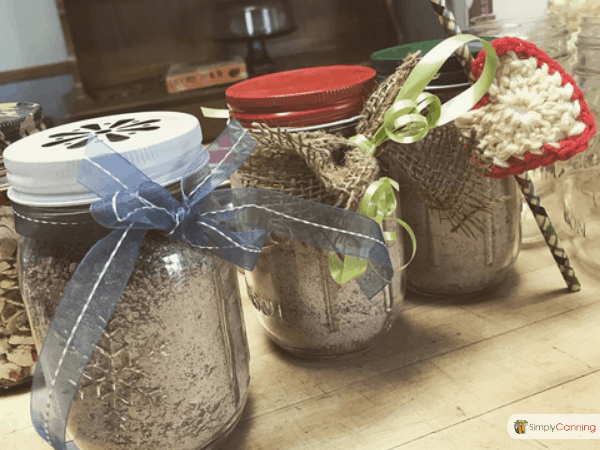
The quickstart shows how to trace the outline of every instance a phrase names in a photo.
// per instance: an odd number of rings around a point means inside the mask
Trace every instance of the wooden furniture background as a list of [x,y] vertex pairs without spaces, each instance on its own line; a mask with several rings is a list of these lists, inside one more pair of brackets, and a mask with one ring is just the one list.
[[[543,246],[522,250],[514,272],[507,282],[478,299],[434,299],[408,294],[400,317],[388,335],[373,349],[352,359],[312,361],[299,359],[282,352],[271,343],[258,323],[248,299],[243,299],[251,357],[250,362],[251,378],[249,399],[240,422],[231,436],[220,448],[226,450],[525,450],[540,449],[585,450],[599,448],[596,440],[513,440],[507,433],[507,419],[514,414],[598,414],[600,393],[600,280],[583,272],[577,260],[572,260],[584,287],[577,293],[568,293],[550,252]],[[33,430],[29,416],[29,393],[0,398],[0,447],[4,450],[46,450],[50,448]]]
[[[206,141],[213,139],[223,126],[223,121],[207,120],[200,116],[200,106],[225,107],[224,93],[227,86],[219,86],[169,95],[163,80],[171,63],[195,61],[205,63],[228,59],[236,54],[246,55],[245,44],[221,44],[212,40],[212,11],[216,2],[226,0],[85,0],[56,0],[59,9],[68,49],[73,58],[78,95],[68,118],[73,120],[108,114],[155,109],[166,109],[190,112],[201,118]],[[291,34],[267,41],[267,48],[280,70],[329,64],[366,64],[372,51],[396,44],[395,31],[387,13],[385,0],[289,0],[298,29]]]

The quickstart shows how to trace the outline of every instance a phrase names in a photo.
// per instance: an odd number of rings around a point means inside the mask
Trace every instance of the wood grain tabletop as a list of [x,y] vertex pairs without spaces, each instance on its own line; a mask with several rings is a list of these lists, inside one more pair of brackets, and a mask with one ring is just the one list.
[[[513,273],[507,281],[484,295],[473,299],[434,299],[407,293],[402,314],[390,332],[370,350],[349,359],[304,360],[285,353],[270,342],[258,322],[247,298],[243,298],[251,355],[251,379],[249,399],[240,422],[222,448],[229,450],[303,450],[540,449],[600,449],[595,440],[514,440],[507,434],[507,421],[512,414],[600,414],[600,280],[584,271],[573,261],[584,288],[578,293],[569,294],[549,252],[543,245],[522,250]],[[0,447],[4,450],[41,450],[50,448],[33,431],[29,417],[29,394],[23,393],[0,397]]]

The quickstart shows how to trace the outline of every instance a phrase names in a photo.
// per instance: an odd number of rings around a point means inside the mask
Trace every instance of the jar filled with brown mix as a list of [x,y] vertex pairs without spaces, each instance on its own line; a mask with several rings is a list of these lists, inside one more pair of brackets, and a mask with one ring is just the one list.
[[[162,231],[150,230],[144,236],[130,277],[83,374],[70,410],[67,430],[80,450],[142,450],[163,448],[186,450],[211,448],[227,436],[239,419],[246,401],[249,378],[249,355],[234,266],[211,253],[181,241],[174,241]],[[201,148],[202,133],[197,118],[183,113],[150,112],[105,117],[69,124],[32,136],[10,148],[6,155],[11,198],[16,217],[17,231],[20,235],[19,257],[21,290],[31,322],[36,345],[41,347],[69,281],[90,249],[110,231],[96,223],[90,212],[90,205],[99,198],[76,180],[89,137],[95,136],[137,167],[156,183],[167,187],[176,197],[184,170]]]
[[[347,152],[324,145],[323,136],[335,136],[341,146],[352,135],[364,103],[375,84],[375,70],[361,66],[327,66],[285,72],[259,77],[239,83],[228,89],[226,94],[232,115],[253,131],[260,144],[252,157],[230,178],[234,186],[275,190],[329,205],[355,209],[361,199],[351,192],[364,192],[366,187],[380,173],[377,161],[356,148]],[[254,270],[245,272],[245,287],[261,325],[274,343],[295,355],[310,358],[325,358],[351,355],[371,347],[389,330],[399,314],[404,296],[404,276],[402,272],[396,273],[389,285],[371,299],[365,296],[355,279],[340,285],[331,276],[328,252],[293,239],[271,234]],[[403,265],[402,228],[395,222],[383,223],[384,231],[395,231],[399,239],[388,243],[391,261],[396,269]]]
[[[407,269],[407,288],[414,292],[438,297],[476,295],[504,281],[513,270],[520,247],[519,199],[513,178],[500,180],[487,178],[475,173],[468,154],[469,146],[454,122],[430,130],[425,139],[409,144],[403,144],[391,141],[384,143],[382,154],[390,166],[392,176],[400,185],[401,216],[414,230],[419,245],[414,259]],[[444,103],[468,89],[470,84],[457,58],[453,55],[443,64],[438,75],[424,90],[435,95]],[[376,52],[371,56],[371,64],[386,77],[406,61],[415,59],[419,49],[424,55],[441,41],[433,40],[398,46]],[[430,201],[435,196],[436,202]]]

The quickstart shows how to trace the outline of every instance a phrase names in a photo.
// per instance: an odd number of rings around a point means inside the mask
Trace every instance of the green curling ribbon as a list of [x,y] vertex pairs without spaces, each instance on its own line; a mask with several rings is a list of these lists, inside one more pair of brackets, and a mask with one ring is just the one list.
[[[462,34],[444,40],[425,55],[411,72],[390,108],[386,112],[381,126],[370,139],[362,135],[355,136],[349,139],[358,145],[365,153],[372,155],[377,147],[388,140],[406,144],[417,142],[425,137],[430,129],[446,124],[462,115],[472,108],[486,93],[494,79],[498,63],[498,56],[492,45],[487,41],[472,35]],[[458,49],[472,41],[480,41],[485,51],[485,65],[480,78],[474,85],[454,98],[442,105],[438,97],[432,94],[423,91],[438,72],[447,59]],[[429,111],[425,118],[421,113],[428,107]]]
[[[395,268],[396,273],[403,270],[412,262],[416,253],[416,237],[410,226],[403,221],[392,216],[397,207],[396,197],[394,193],[394,189],[399,190],[399,186],[397,182],[387,177],[383,177],[371,184],[367,190],[359,206],[358,212],[372,219],[381,225],[384,220],[389,219],[393,220],[400,224],[408,233],[412,242],[412,255],[410,259],[406,264],[399,268]],[[342,284],[359,277],[365,273],[368,266],[369,262],[363,259],[346,256],[343,260],[334,252],[330,252],[329,259],[329,267],[333,278],[337,283]],[[383,232],[385,241],[394,241],[398,239],[397,233],[393,232]]]

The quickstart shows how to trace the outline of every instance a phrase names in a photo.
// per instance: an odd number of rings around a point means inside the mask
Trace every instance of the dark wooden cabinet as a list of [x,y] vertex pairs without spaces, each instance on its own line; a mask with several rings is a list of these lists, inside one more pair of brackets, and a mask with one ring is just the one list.
[[[171,63],[184,62],[212,63],[247,53],[245,43],[233,44],[218,43],[212,39],[212,14],[217,0],[56,0],[73,68],[77,94],[69,115],[69,120],[77,120],[101,115],[157,109],[189,112],[200,117],[206,141],[213,139],[224,126],[224,121],[205,119],[200,112],[200,106],[226,107],[224,95],[227,86],[223,85],[171,94],[167,92],[164,80]],[[385,5],[385,0],[289,0],[297,28],[293,33],[266,41],[269,52],[276,62],[276,71],[330,64],[366,64],[372,51],[396,44],[396,35]]]

